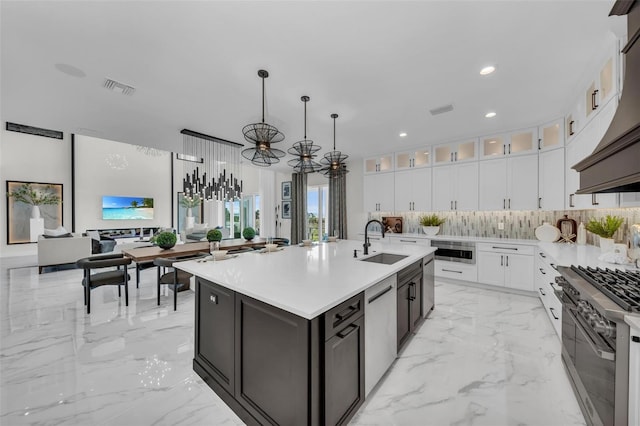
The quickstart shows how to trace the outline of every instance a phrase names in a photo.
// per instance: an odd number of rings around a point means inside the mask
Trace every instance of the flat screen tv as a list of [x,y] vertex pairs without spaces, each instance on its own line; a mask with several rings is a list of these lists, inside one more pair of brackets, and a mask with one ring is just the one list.
[[149,220],[153,219],[154,210],[153,207],[153,198],[124,196],[102,196],[102,219],[107,220]]

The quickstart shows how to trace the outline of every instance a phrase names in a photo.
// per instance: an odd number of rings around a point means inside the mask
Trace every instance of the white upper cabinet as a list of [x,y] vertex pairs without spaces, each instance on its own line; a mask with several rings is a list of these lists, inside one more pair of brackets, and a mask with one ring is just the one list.
[[395,176],[395,201],[394,206],[396,212],[405,211],[431,211],[431,168],[420,168],[420,169],[400,171],[396,171]]
[[459,164],[450,166],[436,167],[432,168],[433,178],[433,209],[436,211],[451,210],[472,211],[478,209],[478,162]]
[[395,158],[395,170],[404,170],[414,168],[426,167],[431,165],[430,147],[425,148],[417,149],[410,151],[396,153]]
[[586,90],[584,99],[585,105],[585,114],[587,118],[599,108],[608,102],[612,95],[617,92],[617,78],[616,76],[617,70],[615,66],[616,62],[613,57],[609,57],[602,66],[599,72]]
[[364,173],[366,174],[384,172],[389,172],[394,170],[393,159],[393,154],[388,154],[379,156],[366,158],[364,161]]
[[559,119],[552,122],[542,125],[538,127],[538,149],[541,151],[545,151],[563,147],[565,139],[564,123],[564,119]]
[[481,159],[487,159],[506,156],[510,156],[526,154],[530,154],[538,150],[538,128],[531,128],[500,135],[489,136],[480,138]]
[[381,211],[380,212],[394,212],[394,173],[381,173],[379,174],[364,175],[364,185],[363,192],[364,210],[367,212]]
[[538,155],[533,155],[484,161],[479,163],[479,210],[537,210],[538,200]]
[[458,142],[440,145],[434,147],[434,159],[433,164],[436,165],[457,162],[471,161],[477,159],[477,140],[474,139]]
[[564,149],[557,149],[540,152],[538,160],[538,208],[544,210],[563,210],[565,207],[565,153]]

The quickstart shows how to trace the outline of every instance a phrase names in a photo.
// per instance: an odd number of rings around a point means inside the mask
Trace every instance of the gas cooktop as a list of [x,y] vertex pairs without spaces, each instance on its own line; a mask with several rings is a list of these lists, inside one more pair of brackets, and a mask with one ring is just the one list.
[[616,270],[578,266],[571,266],[571,269],[625,310],[629,312],[640,313],[640,272]]

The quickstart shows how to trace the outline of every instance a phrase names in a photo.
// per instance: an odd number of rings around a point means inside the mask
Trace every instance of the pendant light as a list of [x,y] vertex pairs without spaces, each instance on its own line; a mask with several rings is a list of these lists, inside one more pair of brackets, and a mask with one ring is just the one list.
[[308,96],[302,96],[300,100],[304,102],[304,139],[295,143],[287,152],[297,157],[288,161],[288,165],[292,167],[298,173],[311,173],[320,170],[322,166],[313,160],[317,156],[314,154],[322,148],[318,145],[314,145],[313,141],[307,139],[307,131],[306,127],[307,123],[307,103],[311,98]]
[[335,135],[336,133],[335,120],[339,115],[334,113],[330,115],[334,122],[334,138],[333,151],[326,153],[320,161],[323,166],[323,168],[319,171],[329,178],[338,178],[343,176],[348,172],[345,161],[349,156],[343,154],[335,149]]
[[265,104],[265,80],[269,75],[266,70],[259,70],[258,75],[262,80],[262,122],[250,124],[245,126],[242,131],[246,140],[256,146],[242,150],[242,156],[252,162],[252,164],[263,167],[267,167],[273,164],[278,163],[280,158],[285,156],[285,152],[271,147],[271,144],[284,141],[284,134],[280,132],[277,128],[266,123],[264,118]]

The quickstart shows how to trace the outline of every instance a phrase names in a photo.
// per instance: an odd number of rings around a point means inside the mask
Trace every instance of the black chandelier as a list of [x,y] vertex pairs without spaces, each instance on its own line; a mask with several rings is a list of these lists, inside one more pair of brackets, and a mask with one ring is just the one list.
[[277,128],[266,123],[264,118],[265,104],[265,80],[269,75],[266,70],[259,70],[258,75],[262,80],[262,122],[258,123],[253,123],[245,126],[242,131],[246,140],[256,146],[242,150],[242,156],[258,166],[267,167],[273,164],[278,163],[280,158],[285,156],[285,152],[271,147],[271,144],[281,142],[285,136]]
[[335,137],[336,131],[335,120],[339,115],[334,113],[330,115],[334,122],[334,136],[333,151],[326,153],[320,161],[323,167],[320,171],[325,177],[332,178],[338,178],[344,176],[348,171],[345,161],[349,156],[343,154],[335,149]]
[[288,165],[292,167],[298,173],[312,173],[320,170],[322,166],[313,160],[317,156],[314,154],[322,148],[318,145],[314,145],[313,141],[307,139],[307,130],[306,132],[307,118],[306,105],[310,98],[309,96],[302,96],[301,99],[304,103],[304,139],[295,143],[287,152],[297,157],[288,161]]

